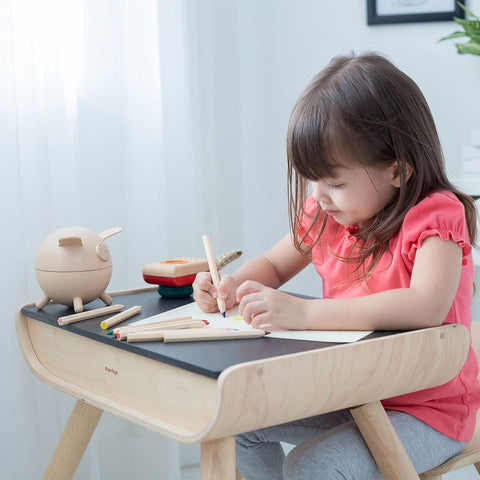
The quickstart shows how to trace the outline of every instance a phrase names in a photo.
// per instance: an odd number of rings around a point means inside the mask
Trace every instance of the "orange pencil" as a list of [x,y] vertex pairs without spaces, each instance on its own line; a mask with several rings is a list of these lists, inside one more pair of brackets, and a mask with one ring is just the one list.
[[137,322],[121,327],[114,328],[111,333],[115,336],[118,333],[143,329],[152,329],[158,326],[168,325],[182,323],[186,321],[191,321],[193,317],[189,316],[181,317],[172,319],[157,321],[149,323],[137,323]]
[[172,323],[176,323],[188,320],[192,320],[192,316],[184,316],[182,317],[178,317],[160,320],[155,321],[147,323],[140,323],[143,321],[134,322],[130,324],[123,327],[118,327],[113,329],[113,333],[117,333],[117,331],[123,329],[132,328],[149,327],[159,325],[164,325]]
[[196,329],[201,328],[206,326],[205,321],[201,320],[190,320],[181,322],[173,323],[166,325],[161,325],[153,326],[149,328],[123,329],[117,332],[116,336],[118,340],[122,340],[127,339],[129,335],[133,333],[146,332],[159,331],[176,329],[190,329],[194,328]]

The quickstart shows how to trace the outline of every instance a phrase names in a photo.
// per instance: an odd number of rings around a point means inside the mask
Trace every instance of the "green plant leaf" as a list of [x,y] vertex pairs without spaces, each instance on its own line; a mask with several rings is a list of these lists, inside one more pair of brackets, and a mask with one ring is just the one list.
[[473,42],[467,42],[469,43],[460,44],[456,44],[457,50],[459,54],[467,54],[480,55],[480,44]]
[[475,18],[476,20],[480,20],[480,18],[474,14],[471,10],[469,10],[466,6],[459,2],[457,2],[457,4],[462,10],[466,12],[468,16]]
[[456,31],[449,35],[441,38],[441,39],[438,40],[439,42],[442,41],[455,38],[464,37],[468,37],[468,35],[464,32],[460,31]]
[[469,33],[469,32],[480,33],[480,20],[470,20],[454,17],[454,19],[458,24],[462,25],[466,32]]
[[465,19],[457,17],[453,17],[453,20],[462,27],[463,27],[464,31],[456,31],[442,38],[438,41],[442,41],[457,38],[467,37],[471,40],[465,43],[456,43],[457,52],[460,54],[467,54],[480,55],[480,17],[478,17],[461,3],[457,2],[458,5],[465,11],[468,16],[473,17],[473,19]]
[[475,43],[479,43],[480,45],[480,31],[478,32],[468,32],[467,30],[467,36],[470,37],[471,41]]
[[476,20],[468,20],[462,19],[455,17],[455,21],[464,28],[466,35],[470,37],[474,42],[480,43],[480,21]]

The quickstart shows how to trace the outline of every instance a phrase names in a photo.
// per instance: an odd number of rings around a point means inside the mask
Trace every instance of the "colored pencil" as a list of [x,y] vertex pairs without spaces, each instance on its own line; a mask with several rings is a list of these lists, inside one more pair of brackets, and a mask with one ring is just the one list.
[[[220,280],[215,259],[209,236],[206,233],[202,238],[210,272],[214,286],[218,290],[220,284]],[[219,310],[223,317],[225,317],[226,305],[224,299],[217,297],[217,303]]]
[[119,332],[123,331],[143,329],[151,329],[158,326],[168,325],[192,320],[192,316],[183,316],[185,317],[180,317],[166,320],[162,320],[149,323],[140,323],[136,322],[122,327],[117,327],[112,330],[112,334],[115,335]]
[[72,323],[89,319],[117,312],[121,310],[126,306],[117,304],[116,305],[112,305],[82,312],[66,316],[59,317],[57,321],[59,325],[66,325]]
[[206,326],[205,322],[202,320],[190,320],[188,321],[174,323],[166,325],[159,325],[148,328],[139,328],[133,329],[121,330],[116,333],[117,340],[123,340],[127,339],[129,334],[143,332],[161,331],[175,329],[194,329],[202,328]]
[[134,306],[101,322],[100,326],[102,329],[106,329],[115,325],[137,314],[142,310],[142,306]]
[[238,339],[259,338],[265,336],[265,331],[257,329],[247,330],[242,330],[220,331],[206,328],[206,329],[200,331],[190,332],[180,331],[182,332],[172,332],[166,333],[163,337],[164,343],[175,342],[205,341],[216,340],[231,340]]
[[126,334],[126,339],[128,343],[140,342],[153,341],[161,341],[168,332],[176,332],[181,331],[174,328],[172,329],[149,330],[143,331],[136,331],[130,332]]
[[258,338],[265,335],[264,330],[246,330],[242,331],[229,328],[198,328],[196,329],[169,329],[131,332],[127,334],[127,342],[158,341],[172,342],[191,341],[231,339]]
[[160,325],[179,322],[179,321],[190,320],[192,319],[192,316],[188,315],[188,316],[177,317],[159,320],[151,322],[146,323],[142,320],[135,322],[131,323],[128,325],[124,327],[117,327],[120,328],[141,327],[145,326]]

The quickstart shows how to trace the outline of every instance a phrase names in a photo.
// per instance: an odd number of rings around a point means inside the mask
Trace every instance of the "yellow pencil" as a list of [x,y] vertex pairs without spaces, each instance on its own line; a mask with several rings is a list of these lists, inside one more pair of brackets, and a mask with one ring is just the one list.
[[[220,281],[216,263],[211,244],[209,236],[206,233],[202,238],[207,259],[212,280],[214,285],[218,292]],[[224,299],[218,298],[217,296],[217,303],[219,310],[223,317],[225,317],[226,305]]]
[[102,329],[106,329],[115,325],[137,314],[142,310],[142,306],[134,306],[101,322],[100,326]]

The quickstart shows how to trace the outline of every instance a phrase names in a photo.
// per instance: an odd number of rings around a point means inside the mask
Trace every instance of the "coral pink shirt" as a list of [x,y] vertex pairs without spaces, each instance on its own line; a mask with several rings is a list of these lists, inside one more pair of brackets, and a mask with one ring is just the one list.
[[[345,298],[361,296],[392,289],[409,287],[416,253],[426,238],[435,235],[444,240],[454,240],[463,250],[462,271],[458,289],[452,305],[445,319],[445,323],[459,323],[465,325],[470,331],[472,316],[473,270],[471,250],[463,205],[452,192],[438,191],[427,196],[409,211],[405,217],[401,229],[389,241],[389,249],[380,260],[374,272],[367,281],[348,283],[348,272],[353,272],[354,264],[340,261],[335,256],[348,257],[355,242],[356,226],[342,226],[329,216],[324,232],[312,251],[312,260],[323,281],[323,298]],[[477,379],[479,364],[471,347],[466,361],[458,376],[444,385],[388,399],[382,402],[385,408],[402,411],[415,416],[447,436],[463,441],[469,441],[472,437],[476,419],[476,412],[480,404],[480,383]],[[306,203],[305,210],[307,214],[314,214],[318,203],[310,196]],[[306,244],[311,246],[320,225],[315,225],[306,239]],[[308,228],[312,220],[305,215],[299,232],[301,236]]]

